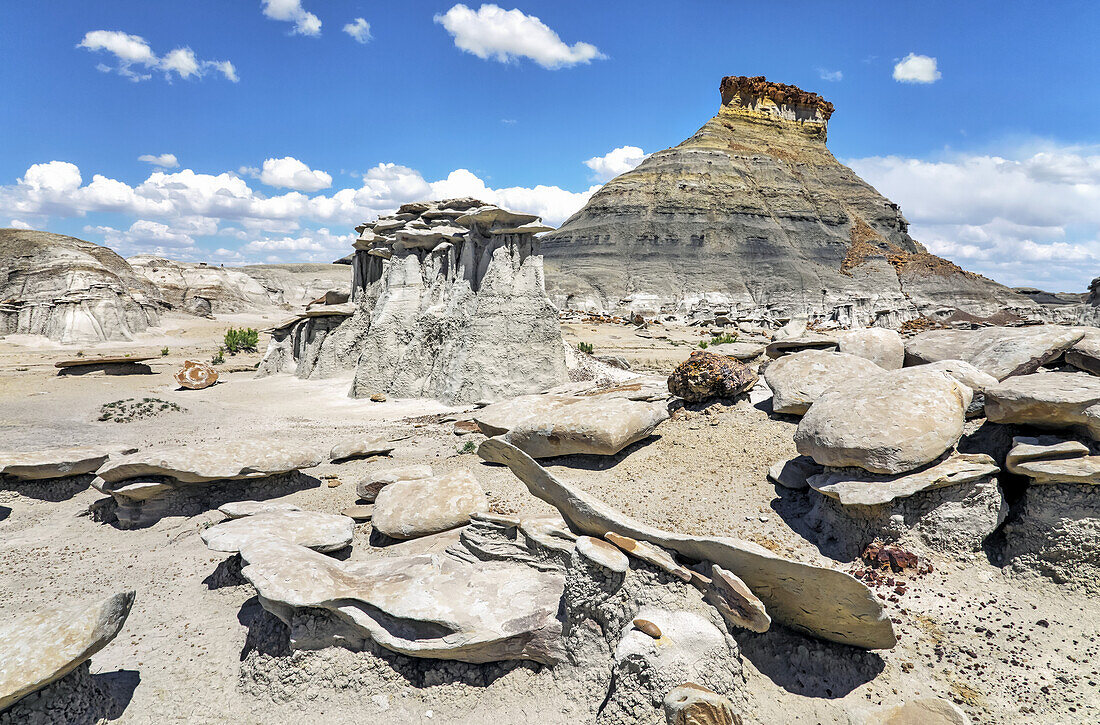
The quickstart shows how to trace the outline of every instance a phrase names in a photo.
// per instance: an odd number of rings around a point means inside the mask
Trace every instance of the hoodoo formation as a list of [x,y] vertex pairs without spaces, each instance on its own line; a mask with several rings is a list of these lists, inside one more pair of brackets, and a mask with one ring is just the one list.
[[1006,309],[1035,317],[1040,309],[1030,299],[934,255],[911,237],[902,211],[835,158],[826,147],[827,126],[834,106],[816,94],[758,77],[730,76],[722,79],[720,112],[685,142],[647,157],[638,167],[611,180],[543,243],[550,297],[561,307],[604,311],[627,310],[647,314],[704,307],[729,310],[735,318],[825,317],[843,324],[893,326],[917,316],[939,317],[958,310],[984,316]]

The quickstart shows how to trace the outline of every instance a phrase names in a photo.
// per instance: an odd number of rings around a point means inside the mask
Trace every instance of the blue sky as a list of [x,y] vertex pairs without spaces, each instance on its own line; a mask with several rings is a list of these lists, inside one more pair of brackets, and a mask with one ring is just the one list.
[[821,93],[838,106],[829,128],[830,149],[904,209],[916,237],[938,253],[1006,283],[1080,291],[1100,268],[1100,132],[1091,111],[1100,73],[1100,10],[1095,3],[668,2],[528,2],[500,5],[362,0],[228,0],[83,2],[0,3],[0,223],[67,233],[107,244],[127,255],[144,252],[216,262],[327,260],[345,253],[351,226],[411,199],[463,192],[531,210],[558,224],[610,175],[690,135],[718,109],[718,82],[724,74],[762,75]]

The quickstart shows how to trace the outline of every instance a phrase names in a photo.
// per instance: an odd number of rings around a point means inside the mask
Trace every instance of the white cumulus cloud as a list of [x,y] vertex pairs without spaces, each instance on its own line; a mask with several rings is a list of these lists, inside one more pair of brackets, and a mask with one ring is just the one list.
[[508,62],[524,57],[529,58],[545,68],[555,69],[606,58],[594,44],[577,42],[571,46],[562,41],[559,35],[537,17],[525,14],[517,9],[505,10],[494,4],[483,4],[475,11],[463,4],[456,4],[445,13],[436,15],[434,21],[441,24],[453,38],[457,47],[480,58]]
[[264,15],[271,19],[290,22],[294,24],[292,33],[315,37],[319,36],[322,24],[319,18],[303,8],[301,0],[262,0]]
[[943,160],[931,161],[890,156],[856,159],[846,162],[862,177],[901,206],[911,225],[910,233],[933,252],[1006,284],[1047,287],[1054,291],[1083,291],[1100,268],[1100,149],[1050,146],[1041,150],[1023,149],[1000,156],[985,154],[959,154]]
[[158,155],[145,154],[138,157],[138,160],[158,167],[167,168],[174,168],[179,166],[178,158],[173,154],[166,153]]
[[332,176],[326,172],[312,169],[300,160],[288,156],[280,159],[270,158],[264,161],[259,176],[261,182],[270,186],[294,189],[300,191],[312,192],[327,188],[332,185]]
[[12,228],[27,230],[34,229],[31,225],[21,220],[17,219],[12,219],[9,223],[9,227]]
[[174,74],[183,79],[203,77],[209,70],[221,73],[226,79],[236,83],[239,79],[234,66],[230,61],[199,60],[190,47],[175,48],[160,58],[143,37],[119,31],[96,30],[87,32],[77,47],[114,56],[115,65],[100,63],[96,68],[103,72],[115,72],[135,82],[151,79],[153,71],[161,71],[169,81]]
[[593,180],[603,183],[636,167],[648,156],[641,148],[634,146],[623,146],[614,149],[603,156],[594,157],[584,161],[585,165],[593,171]]
[[354,39],[361,44],[365,44],[371,40],[370,24],[363,17],[357,17],[354,21],[343,26],[342,30]]
[[941,79],[941,74],[937,67],[937,58],[910,53],[895,65],[893,71],[893,77],[896,81],[907,83],[929,84]]
[[831,82],[840,82],[843,78],[843,72],[840,70],[830,70],[820,67],[817,69],[820,79]]

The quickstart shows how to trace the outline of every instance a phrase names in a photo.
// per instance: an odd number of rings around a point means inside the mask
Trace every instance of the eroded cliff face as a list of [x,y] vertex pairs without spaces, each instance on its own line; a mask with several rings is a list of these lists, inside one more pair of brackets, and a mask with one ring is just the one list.
[[358,227],[361,234],[352,265],[352,309],[347,317],[323,316],[325,308],[316,308],[312,316],[276,332],[259,374],[293,370],[299,377],[323,377],[354,369],[351,397],[365,397],[380,393],[400,397],[427,397],[455,403],[502,399],[543,390],[568,380],[557,310],[546,295],[541,256],[534,234],[550,229],[537,224],[538,216],[514,213],[470,199],[404,204],[395,215]]
[[62,343],[80,344],[111,340],[131,340],[133,335],[159,323],[159,312],[168,306],[154,284],[136,274],[127,262],[110,249],[84,240],[53,233],[16,229],[0,229],[0,334],[38,334]]
[[910,237],[900,209],[837,160],[824,145],[833,104],[793,86],[766,82],[765,78],[726,77],[722,82],[722,105],[717,115],[679,146],[653,154],[638,167],[610,181],[559,229],[543,238],[549,294],[560,307],[653,313],[708,305],[727,308],[741,317],[820,316],[856,325],[895,325],[922,314],[934,316],[959,309],[983,316],[1007,308],[1022,314],[1038,314],[1039,306],[1011,290],[936,257]]

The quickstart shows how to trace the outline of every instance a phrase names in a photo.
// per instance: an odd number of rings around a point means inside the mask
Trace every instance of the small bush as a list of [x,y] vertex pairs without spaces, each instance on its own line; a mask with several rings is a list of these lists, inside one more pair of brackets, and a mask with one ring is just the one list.
[[591,355],[594,351],[594,347],[591,343],[583,342],[578,343],[578,348],[580,352]]
[[77,358],[84,357],[85,354],[83,350],[80,350],[75,354]]
[[211,364],[216,365],[224,364],[225,360],[224,355],[224,348],[219,347],[217,352],[211,359]]
[[458,448],[458,452],[464,454],[471,454],[476,452],[477,446],[475,442],[471,440],[467,440],[464,445]]
[[163,356],[167,356],[169,353],[169,347],[165,347],[161,349],[160,354],[163,358]]
[[703,340],[698,343],[698,347],[705,350],[709,345],[708,341]]
[[722,334],[713,336],[710,344],[714,345],[734,343],[739,338],[735,335],[727,333]]
[[239,351],[256,352],[258,343],[258,331],[253,328],[229,328],[224,335],[224,347],[231,355],[235,355]]

